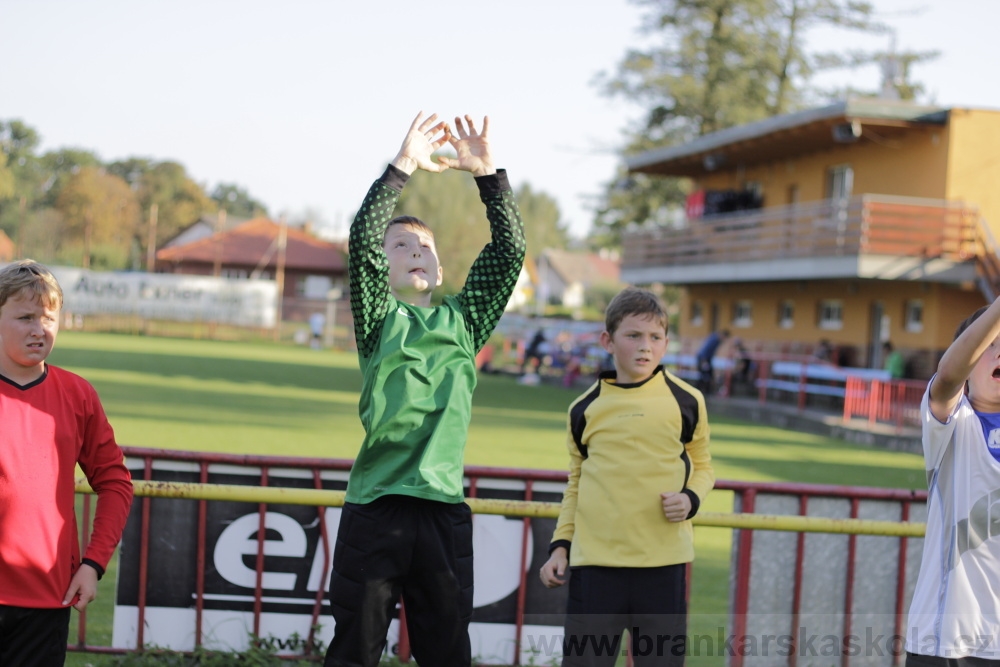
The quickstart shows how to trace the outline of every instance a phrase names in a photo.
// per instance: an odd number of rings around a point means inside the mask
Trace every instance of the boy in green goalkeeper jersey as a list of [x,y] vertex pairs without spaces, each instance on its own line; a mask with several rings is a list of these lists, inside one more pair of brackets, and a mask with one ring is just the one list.
[[[464,501],[463,458],[476,379],[475,357],[497,325],[517,281],[526,251],[522,224],[505,171],[495,169],[488,139],[488,117],[478,132],[470,116],[455,119],[456,130],[421,113],[413,121],[396,157],[369,191],[351,227],[348,245],[351,304],[363,381],[359,411],[366,435],[351,472],[335,550],[329,596],[336,630],[326,657],[326,666],[376,666],[381,658],[394,606],[402,594],[414,657],[420,664],[460,666],[472,664],[468,627],[472,612],[473,585],[471,512]],[[450,168],[468,171],[475,177],[493,237],[476,259],[461,292],[432,307],[431,298],[443,275],[431,229],[416,217],[392,217],[401,190],[416,168],[438,173]],[[432,154],[449,143],[457,155],[432,160]]]

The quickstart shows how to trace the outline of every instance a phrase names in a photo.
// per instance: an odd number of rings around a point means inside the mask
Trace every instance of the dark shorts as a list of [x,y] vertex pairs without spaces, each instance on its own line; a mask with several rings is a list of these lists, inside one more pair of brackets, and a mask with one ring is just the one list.
[[622,644],[623,630],[628,631],[633,664],[639,667],[682,667],[686,650],[686,563],[662,567],[646,568],[618,568],[590,566],[571,568],[565,628],[563,667],[611,667],[625,652]]
[[947,658],[917,654],[906,652],[906,658],[905,667],[1000,667],[1000,660],[975,657],[953,658]]
[[385,646],[387,632],[397,602],[402,595],[413,656],[420,665],[459,667],[471,666],[471,649],[468,631],[473,604],[472,516],[468,505],[436,502],[400,496],[386,496],[364,505],[345,503],[335,546],[329,598],[335,623],[334,636],[326,656],[326,667],[373,667],[378,664]]
[[65,661],[70,617],[70,607],[54,609],[41,609],[17,607],[0,605],[0,667],[49,667],[63,665]]

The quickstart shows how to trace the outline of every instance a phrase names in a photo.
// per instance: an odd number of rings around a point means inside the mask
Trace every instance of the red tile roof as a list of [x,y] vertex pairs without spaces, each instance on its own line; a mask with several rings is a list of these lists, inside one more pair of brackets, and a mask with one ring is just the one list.
[[[200,263],[213,264],[220,252],[221,264],[225,266],[256,266],[271,251],[266,267],[275,268],[277,261],[277,252],[270,249],[279,235],[280,224],[265,218],[257,218],[244,223],[234,228],[191,243],[159,250],[156,254],[157,263]],[[305,270],[323,273],[346,273],[346,259],[341,245],[321,240],[295,227],[288,227],[285,266],[289,269]]]

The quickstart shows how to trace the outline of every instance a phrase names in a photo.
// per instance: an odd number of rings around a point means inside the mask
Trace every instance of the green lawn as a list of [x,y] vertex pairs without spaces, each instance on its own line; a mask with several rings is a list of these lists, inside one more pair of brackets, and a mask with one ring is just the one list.
[[[63,332],[50,361],[83,375],[97,387],[120,444],[146,447],[316,457],[353,458],[363,435],[357,415],[357,395],[361,382],[355,355],[262,343],[237,343]],[[712,451],[718,479],[801,482],[906,488],[924,488],[923,462],[920,456],[863,448],[833,439],[732,420],[712,420]],[[476,392],[466,460],[467,464],[540,469],[566,469],[565,435],[566,409],[578,392],[552,386],[527,387],[506,376],[482,376]],[[728,602],[730,530],[701,527],[692,590],[692,631],[724,624]],[[113,591],[104,583],[98,605],[87,620],[90,643],[109,645]],[[732,494],[717,491],[706,499],[705,511],[732,511]],[[110,664],[101,657],[71,655],[67,665]],[[711,664],[705,660],[689,659],[689,665]]]

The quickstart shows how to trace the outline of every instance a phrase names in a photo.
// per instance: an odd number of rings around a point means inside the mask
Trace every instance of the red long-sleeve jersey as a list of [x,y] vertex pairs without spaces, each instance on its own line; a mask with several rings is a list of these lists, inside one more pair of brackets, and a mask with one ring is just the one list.
[[130,475],[95,389],[78,375],[47,364],[44,376],[26,386],[18,386],[0,375],[0,604],[36,608],[58,608],[81,561],[74,503],[76,463],[80,466],[98,496],[93,532],[82,557],[105,569],[123,532],[133,494]]

